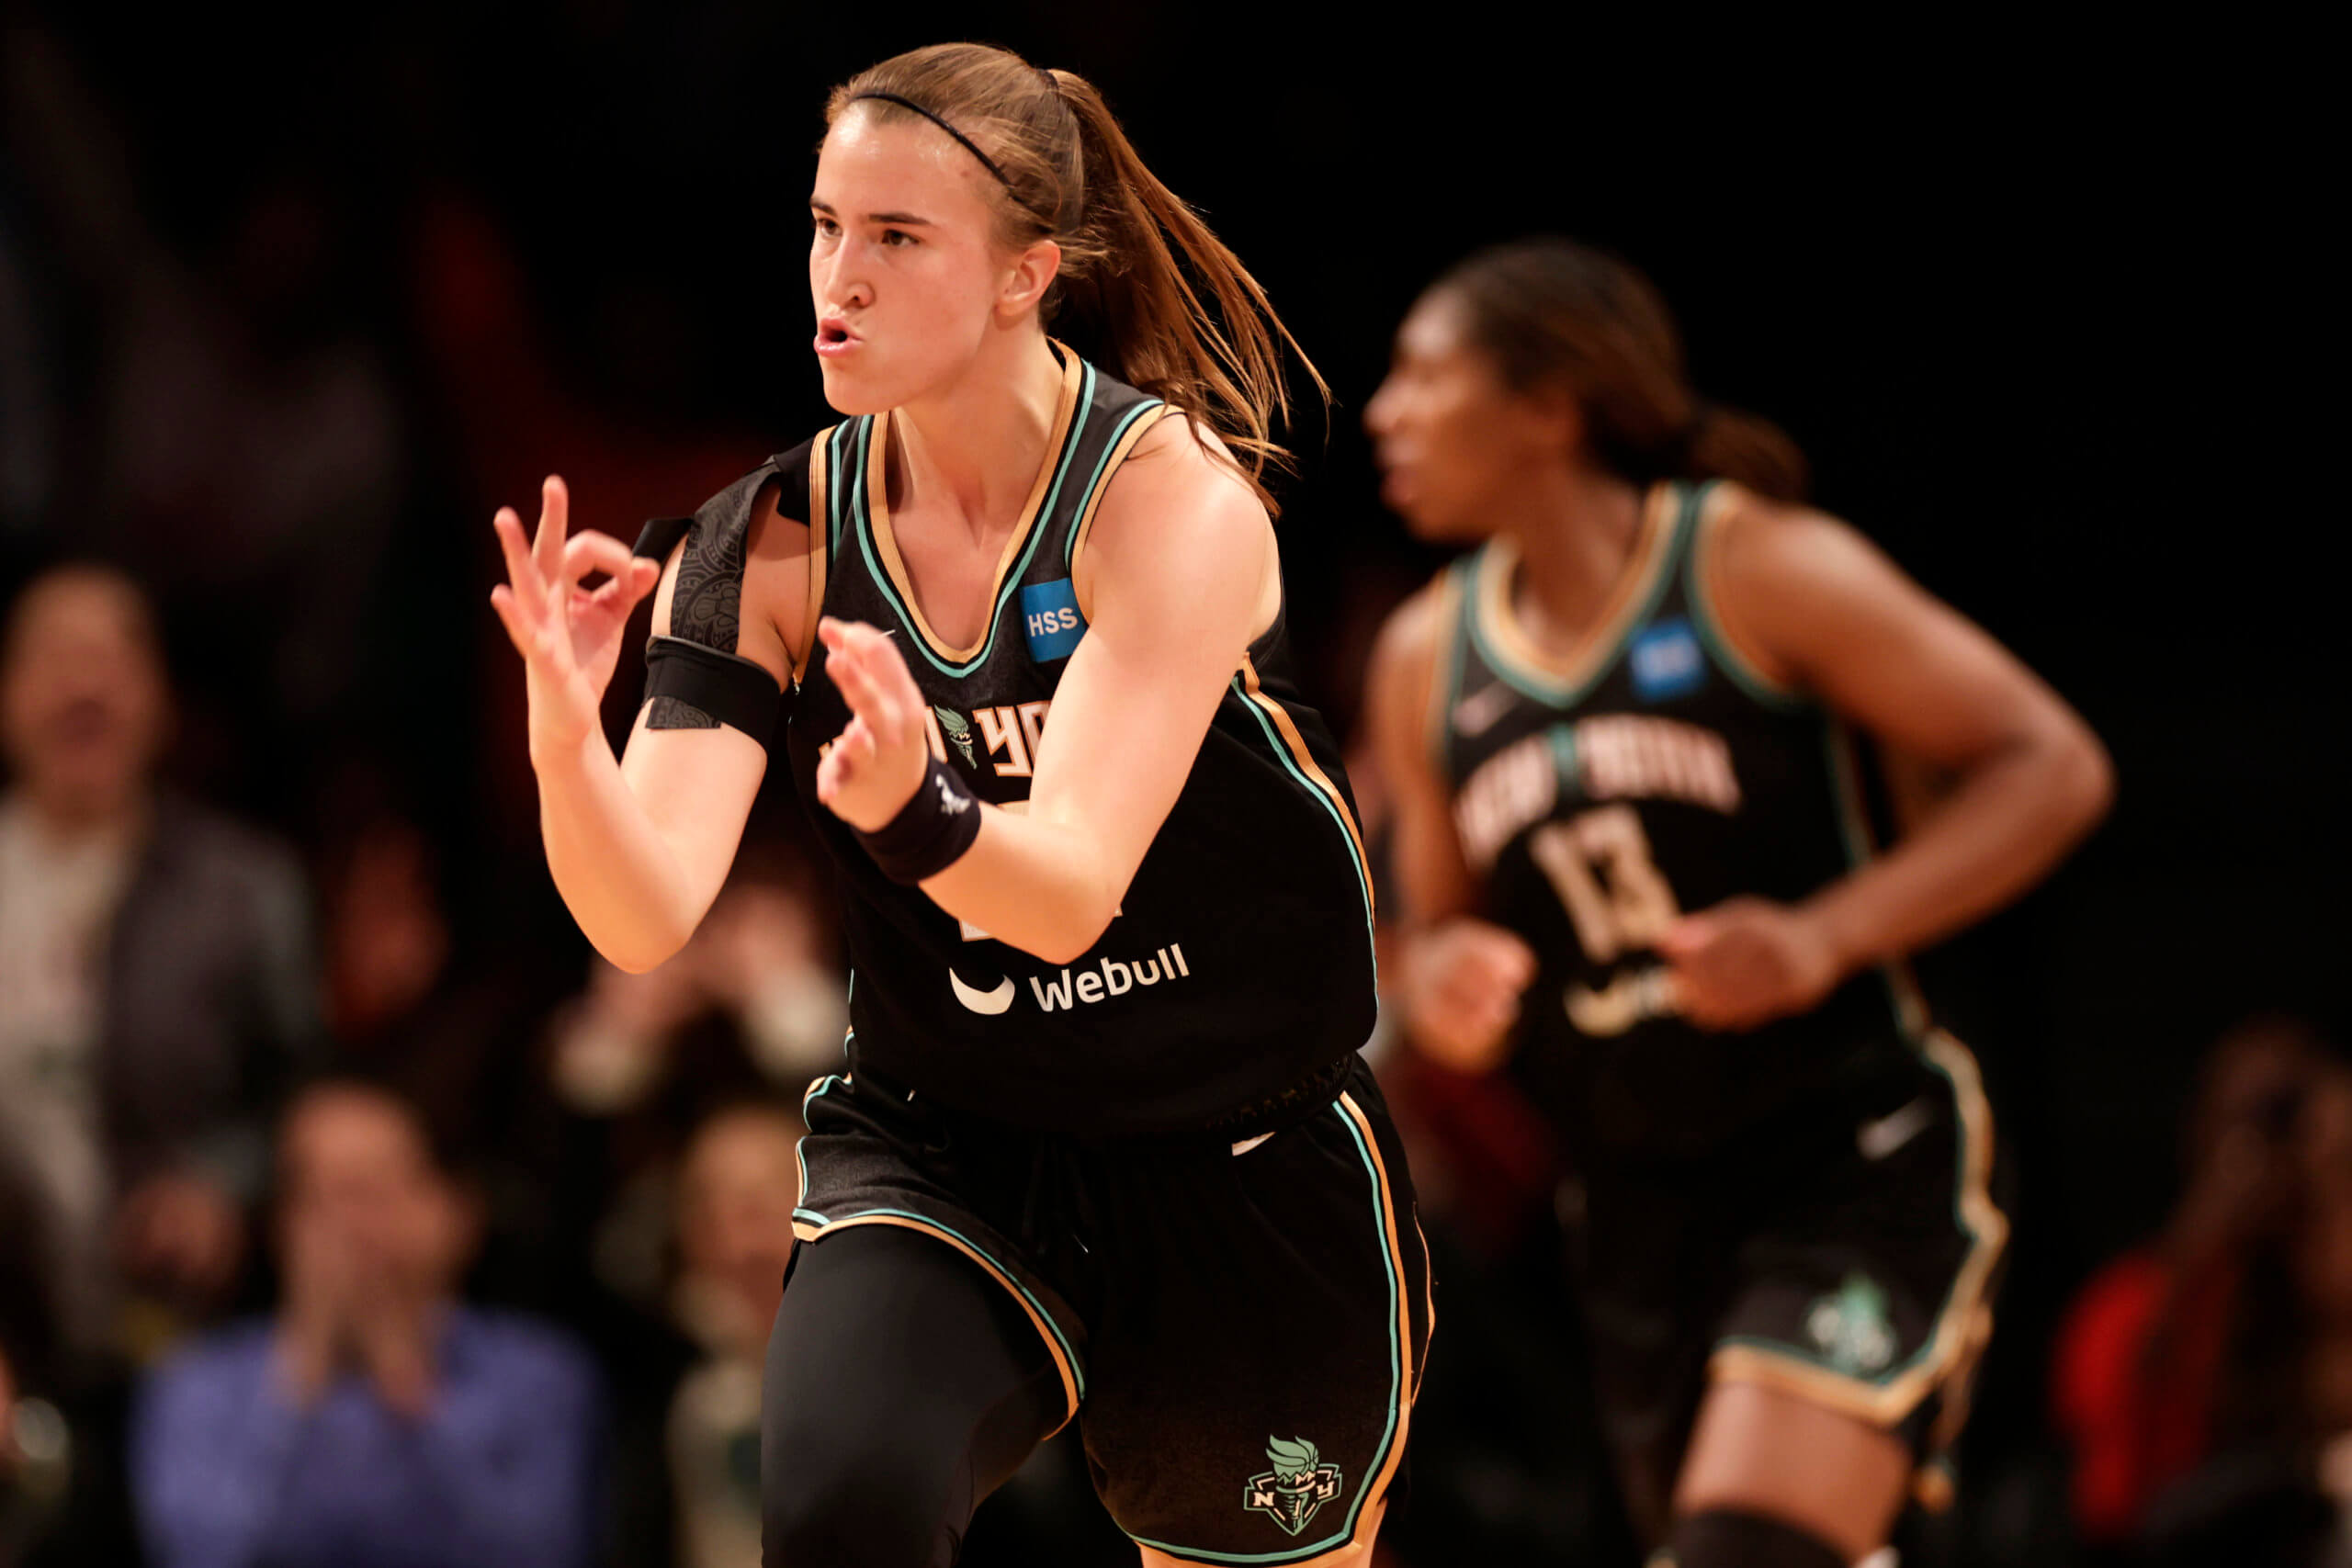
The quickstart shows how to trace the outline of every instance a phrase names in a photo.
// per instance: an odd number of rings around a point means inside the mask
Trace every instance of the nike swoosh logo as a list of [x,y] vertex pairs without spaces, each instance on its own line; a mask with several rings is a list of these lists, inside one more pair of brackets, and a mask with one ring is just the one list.
[[1466,738],[1475,738],[1488,729],[1508,712],[1514,695],[1507,682],[1498,680],[1476,694],[1464,697],[1453,705],[1451,721],[1455,730]]
[[1005,976],[994,989],[982,991],[966,983],[950,968],[949,978],[954,994],[962,1005],[975,1013],[992,1016],[1006,1013],[1015,998],[1016,990],[1012,977]]
[[1604,1038],[1623,1034],[1645,1020],[1672,1016],[1679,1010],[1671,972],[1659,965],[1620,973],[1598,991],[1575,981],[1566,987],[1563,1001],[1573,1024],[1587,1037]]
[[1856,1147],[1864,1158],[1874,1162],[1885,1159],[1906,1145],[1931,1123],[1934,1114],[1929,1101],[1923,1096],[1882,1118],[1862,1122],[1856,1133]]

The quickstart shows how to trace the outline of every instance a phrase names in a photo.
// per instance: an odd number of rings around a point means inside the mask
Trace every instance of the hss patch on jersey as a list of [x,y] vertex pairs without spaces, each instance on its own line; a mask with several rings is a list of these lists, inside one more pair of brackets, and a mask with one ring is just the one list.
[[1077,605],[1072,580],[1067,577],[1022,588],[1020,596],[1025,633],[1032,658],[1041,661],[1062,659],[1072,652],[1085,634],[1086,623]]

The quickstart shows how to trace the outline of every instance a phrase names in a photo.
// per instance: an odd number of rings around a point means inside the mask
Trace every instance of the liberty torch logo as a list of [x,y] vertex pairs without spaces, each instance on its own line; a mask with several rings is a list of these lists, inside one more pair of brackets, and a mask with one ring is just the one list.
[[973,736],[968,720],[956,710],[934,704],[933,712],[947,740],[952,741],[962,756],[967,767],[976,765]]
[[1339,1497],[1344,1481],[1337,1466],[1321,1463],[1316,1445],[1305,1440],[1270,1438],[1266,1453],[1274,1469],[1249,1479],[1245,1486],[1244,1510],[1265,1512],[1291,1536],[1300,1534],[1323,1505]]

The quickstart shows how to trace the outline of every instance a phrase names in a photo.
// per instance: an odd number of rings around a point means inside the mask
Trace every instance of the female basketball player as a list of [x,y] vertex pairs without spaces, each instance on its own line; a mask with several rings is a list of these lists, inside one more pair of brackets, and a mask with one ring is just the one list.
[[[1663,303],[1627,266],[1567,242],[1528,242],[1476,254],[1431,287],[1399,329],[1392,370],[1367,411],[1389,502],[1423,537],[1487,541],[1394,615],[1370,677],[1378,752],[1397,800],[1399,874],[1410,923],[1398,996],[1421,1043],[1458,1066],[1510,1066],[1572,1150],[1583,1201],[1573,1222],[1603,1416],[1637,1527],[1685,1568],[1823,1568],[1857,1562],[1885,1541],[1917,1464],[1954,1435],[1967,1371],[1990,1326],[1985,1299],[2007,1225],[1985,1189],[1992,1138],[1972,1058],[1928,1022],[1894,964],[2031,887],[2102,813],[2111,786],[2102,747],[2059,697],[1970,623],[1921,592],[1846,525],[1798,504],[1803,461],[1776,429],[1695,399]],[[1853,765],[1855,730],[1951,775],[1940,807],[1890,852],[1871,855]]]
[[[1147,170],[1091,85],[994,49],[956,44],[891,59],[833,93],[813,192],[809,276],[826,397],[848,420],[763,465],[685,522],[650,525],[635,560],[609,537],[566,535],[566,493],[550,479],[535,545],[510,511],[496,519],[511,580],[492,598],[528,668],[531,744],[553,877],[592,942],[624,968],[655,965],[682,945],[719,888],[763,771],[780,688],[789,685],[789,764],[839,869],[853,976],[851,1071],[811,1089],[797,1254],[772,1337],[763,1439],[767,1561],[798,1568],[947,1563],[978,1502],[1080,1409],[1100,1489],[1148,1562],[1364,1563],[1400,1457],[1429,1321],[1424,1265],[1401,1156],[1356,1051],[1374,1015],[1369,884],[1337,749],[1290,684],[1276,553],[1261,478],[1283,403],[1277,318],[1242,265]],[[646,705],[618,761],[595,717],[628,607],[652,587],[660,561]],[[1046,334],[1056,316],[1103,358],[1099,368]]]

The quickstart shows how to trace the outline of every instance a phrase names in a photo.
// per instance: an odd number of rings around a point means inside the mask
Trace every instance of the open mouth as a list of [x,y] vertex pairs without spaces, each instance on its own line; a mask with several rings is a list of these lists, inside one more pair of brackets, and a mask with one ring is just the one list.
[[814,345],[819,355],[833,355],[845,352],[859,341],[841,319],[828,318],[820,321]]

